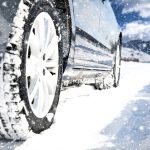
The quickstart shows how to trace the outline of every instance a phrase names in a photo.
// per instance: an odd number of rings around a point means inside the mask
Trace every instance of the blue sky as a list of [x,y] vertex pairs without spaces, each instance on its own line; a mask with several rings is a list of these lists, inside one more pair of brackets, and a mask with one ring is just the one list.
[[127,23],[138,20],[141,20],[142,19],[137,12],[134,12],[126,14],[122,14],[123,8],[126,6],[113,4],[112,6],[115,12],[118,22],[122,28],[126,23]]
[[141,39],[146,41],[150,40],[150,0],[110,0],[112,4],[112,6],[116,15],[118,22],[122,28],[126,40],[132,39],[131,40],[137,39]]

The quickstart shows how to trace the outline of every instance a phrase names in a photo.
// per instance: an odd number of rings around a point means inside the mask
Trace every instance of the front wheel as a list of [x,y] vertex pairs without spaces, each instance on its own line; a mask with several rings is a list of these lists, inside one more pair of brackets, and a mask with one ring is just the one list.
[[114,83],[114,87],[118,87],[120,79],[120,74],[121,60],[121,42],[119,39],[119,41],[116,48],[114,55],[114,65],[113,69]]
[[[61,86],[62,70],[62,45],[60,39],[60,30],[59,21],[56,9],[52,3],[46,0],[42,0],[34,3],[35,4],[21,2],[18,12],[18,14],[14,20],[15,27],[13,32],[16,32],[11,39],[4,57],[3,77],[4,79],[4,99],[2,103],[4,110],[0,110],[1,121],[0,124],[0,135],[5,138],[10,139],[18,140],[19,139],[24,139],[29,136],[30,131],[38,133],[50,127],[53,121],[59,99],[60,90]],[[26,9],[21,11],[21,9]],[[20,6],[24,5],[24,7]]]

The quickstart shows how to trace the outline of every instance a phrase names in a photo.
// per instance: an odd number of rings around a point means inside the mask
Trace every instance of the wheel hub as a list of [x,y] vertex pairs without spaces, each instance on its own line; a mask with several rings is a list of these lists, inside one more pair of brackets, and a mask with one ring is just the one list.
[[26,64],[26,76],[27,90],[29,103],[34,114],[36,117],[41,118],[45,117],[48,113],[53,103],[54,98],[57,84],[58,72],[58,38],[56,34],[56,30],[52,19],[48,13],[44,12],[41,12],[35,19],[31,28],[27,47]]

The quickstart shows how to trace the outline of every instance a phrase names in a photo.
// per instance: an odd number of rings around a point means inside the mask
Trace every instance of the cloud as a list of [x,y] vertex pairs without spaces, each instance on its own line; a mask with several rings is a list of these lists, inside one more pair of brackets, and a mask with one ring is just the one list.
[[126,24],[123,30],[124,39],[125,41],[134,40],[140,39],[144,41],[149,41],[150,39],[150,22],[143,23],[141,22],[135,21],[137,22],[133,22]]
[[150,3],[146,3],[148,4],[137,4],[136,6],[132,7],[128,7],[124,8],[122,12],[123,14],[128,13],[136,12],[140,14],[138,15],[141,16],[143,18],[149,18],[150,16]]
[[129,0],[122,0],[121,2],[124,6],[124,8],[122,12],[123,14],[128,13],[137,12],[139,15],[140,16],[143,18],[149,18],[150,16],[150,0],[131,0],[133,1]]
[[150,0],[110,0],[115,7],[114,7],[116,11],[118,13],[119,11],[119,15],[117,14],[118,18],[117,17],[118,21],[120,18],[120,22],[122,26],[124,42],[132,40],[137,40],[150,41]]

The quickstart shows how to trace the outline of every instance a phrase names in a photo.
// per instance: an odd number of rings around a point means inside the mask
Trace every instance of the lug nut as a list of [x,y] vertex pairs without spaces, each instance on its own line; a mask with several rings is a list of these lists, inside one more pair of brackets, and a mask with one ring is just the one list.
[[47,59],[45,57],[45,53],[43,56],[43,60]]
[[45,75],[45,69],[43,69],[43,75]]

